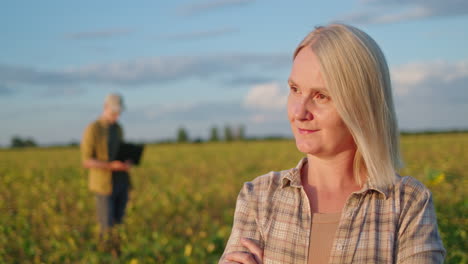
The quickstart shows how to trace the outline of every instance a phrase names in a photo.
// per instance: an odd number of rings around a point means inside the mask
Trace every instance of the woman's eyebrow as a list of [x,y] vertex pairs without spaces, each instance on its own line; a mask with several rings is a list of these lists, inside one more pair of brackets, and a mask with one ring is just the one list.
[[[325,87],[309,87],[310,89],[314,91],[319,92],[327,93],[328,91],[329,90]],[[298,84],[291,79],[288,79],[288,84],[291,86],[299,86]]]
[[297,85],[293,80],[289,78],[288,80],[288,84],[291,85],[297,86]]

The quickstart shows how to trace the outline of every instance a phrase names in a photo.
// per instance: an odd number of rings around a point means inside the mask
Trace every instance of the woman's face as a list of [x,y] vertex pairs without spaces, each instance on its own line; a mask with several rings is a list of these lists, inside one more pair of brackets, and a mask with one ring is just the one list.
[[351,150],[355,151],[356,147],[353,139],[348,129],[339,115],[322,76],[318,59],[310,48],[304,47],[295,58],[289,80],[290,92],[288,98],[288,116],[295,139],[297,148],[304,153],[323,158],[335,156],[342,152]]

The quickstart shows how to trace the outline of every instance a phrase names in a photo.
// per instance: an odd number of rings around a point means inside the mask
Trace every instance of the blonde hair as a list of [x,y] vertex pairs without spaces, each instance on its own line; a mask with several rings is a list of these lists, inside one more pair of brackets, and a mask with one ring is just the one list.
[[294,59],[303,47],[310,47],[321,63],[321,72],[339,114],[350,131],[357,146],[354,162],[354,176],[359,185],[363,185],[363,179],[367,179],[371,186],[383,188],[391,186],[395,182],[396,176],[396,170],[402,166],[399,147],[399,134],[392,96],[389,70],[384,56],[377,44],[369,35],[354,27],[343,24],[333,24],[323,27],[318,27],[306,36],[296,49],[294,53]]

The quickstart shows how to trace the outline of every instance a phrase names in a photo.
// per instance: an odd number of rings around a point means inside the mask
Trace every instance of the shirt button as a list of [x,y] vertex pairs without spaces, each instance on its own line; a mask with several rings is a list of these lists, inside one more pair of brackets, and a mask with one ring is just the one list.
[[342,251],[344,247],[343,244],[339,243],[336,245],[336,249],[339,251]]

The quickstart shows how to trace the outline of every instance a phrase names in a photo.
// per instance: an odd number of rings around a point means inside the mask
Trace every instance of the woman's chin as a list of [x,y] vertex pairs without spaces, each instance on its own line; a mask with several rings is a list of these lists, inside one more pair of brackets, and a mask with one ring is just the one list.
[[305,142],[296,141],[296,146],[299,151],[305,154],[313,154],[317,152],[317,147],[312,145]]

